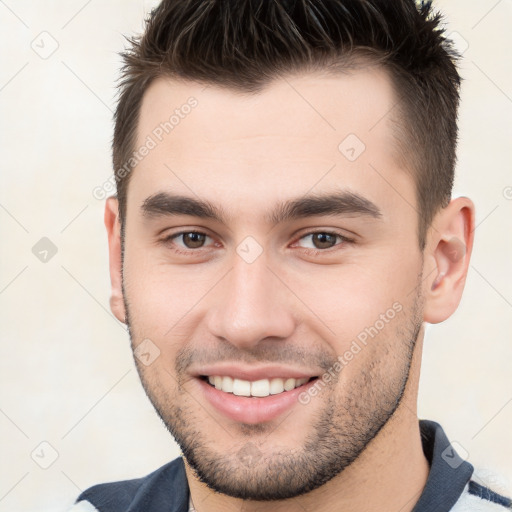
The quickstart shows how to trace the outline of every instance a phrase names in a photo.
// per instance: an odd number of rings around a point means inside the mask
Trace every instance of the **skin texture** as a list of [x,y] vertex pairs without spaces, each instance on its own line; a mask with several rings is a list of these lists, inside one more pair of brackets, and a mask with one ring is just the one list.
[[[386,71],[369,67],[335,77],[318,74],[294,74],[274,81],[259,94],[251,96],[200,84],[157,79],[145,94],[139,122],[138,145],[192,95],[199,104],[135,167],[128,190],[123,264],[117,199],[108,198],[104,215],[109,238],[112,289],[111,308],[119,320],[128,323],[133,349],[148,338],[160,355],[148,366],[135,359],[147,395],[183,450],[192,498],[197,511],[412,510],[428,476],[428,464],[421,449],[416,403],[425,322],[438,323],[449,317],[458,306],[466,277],[473,240],[474,206],[468,198],[456,198],[436,215],[423,252],[418,247],[415,189],[410,172],[398,164],[390,114],[396,99]],[[200,365],[225,361],[248,368],[277,365],[318,376],[332,366],[364,329],[374,325],[395,303],[400,309],[305,406],[298,402],[277,418],[267,422],[237,422],[225,416],[205,399],[197,375]],[[379,208],[382,216],[355,215],[307,217],[271,225],[264,218],[278,202],[333,190],[347,190],[365,197]],[[144,216],[140,208],[147,198],[163,191],[209,200],[225,210],[226,223],[189,216]],[[337,147],[350,134],[356,134],[366,148],[355,161],[348,160]],[[263,252],[251,263],[246,262],[235,250],[248,235],[257,241]],[[203,244],[179,237],[164,242],[165,236],[195,229],[207,235]],[[314,242],[311,231],[335,232],[352,240],[336,239],[331,244]]]

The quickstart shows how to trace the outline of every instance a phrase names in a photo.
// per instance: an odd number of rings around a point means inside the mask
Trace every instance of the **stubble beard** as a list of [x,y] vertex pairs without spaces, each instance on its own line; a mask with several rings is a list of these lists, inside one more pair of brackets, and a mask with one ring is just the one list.
[[[234,450],[217,448],[214,438],[210,437],[208,421],[214,422],[213,417],[200,418],[197,413],[203,411],[181,384],[184,369],[182,364],[176,364],[177,387],[171,394],[169,388],[154,379],[147,368],[134,358],[144,389],[159,416],[180,447],[186,460],[199,479],[214,491],[245,500],[268,501],[294,498],[322,486],[354,462],[391,418],[401,402],[408,380],[415,347],[422,324],[422,298],[418,287],[417,293],[410,309],[401,323],[387,339],[379,341],[379,335],[368,343],[384,343],[383,351],[377,353],[384,357],[376,357],[350,382],[345,382],[343,389],[325,388],[315,400],[323,400],[324,404],[317,416],[309,425],[290,421],[284,423],[309,430],[302,445],[293,449],[264,449],[271,445],[272,435],[276,430],[284,427],[267,424],[248,425],[239,424],[233,435]],[[126,298],[125,299],[126,322],[133,350],[136,340]],[[373,350],[370,345],[362,350]],[[395,368],[391,376],[389,369]]]

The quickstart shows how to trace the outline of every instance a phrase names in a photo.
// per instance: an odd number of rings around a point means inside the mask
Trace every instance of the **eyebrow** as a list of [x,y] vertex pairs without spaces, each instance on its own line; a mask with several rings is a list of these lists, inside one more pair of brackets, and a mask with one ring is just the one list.
[[[331,215],[338,216],[359,215],[377,219],[383,216],[380,209],[371,201],[356,193],[347,191],[311,194],[279,203],[273,210],[264,217],[267,223],[274,225],[290,220],[310,217]],[[227,225],[227,216],[225,210],[209,201],[181,195],[177,195],[166,192],[160,192],[146,198],[141,206],[142,215],[149,218],[185,215],[214,220]]]

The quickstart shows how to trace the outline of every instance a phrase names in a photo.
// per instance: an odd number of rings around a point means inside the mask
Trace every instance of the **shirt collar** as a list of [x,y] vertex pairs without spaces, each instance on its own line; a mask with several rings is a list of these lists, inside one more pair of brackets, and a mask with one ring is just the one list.
[[431,511],[442,512],[448,512],[458,500],[473,473],[474,468],[470,463],[462,459],[448,439],[443,429],[438,423],[428,420],[420,420],[420,428],[423,450],[430,466],[430,470],[426,484],[412,512],[427,512]]

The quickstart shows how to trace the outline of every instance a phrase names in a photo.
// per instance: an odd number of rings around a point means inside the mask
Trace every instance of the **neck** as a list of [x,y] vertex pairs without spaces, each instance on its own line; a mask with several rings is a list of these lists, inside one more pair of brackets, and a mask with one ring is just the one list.
[[386,512],[411,512],[419,498],[428,478],[429,466],[423,452],[417,414],[417,397],[424,328],[422,328],[417,341],[408,381],[400,404],[391,418],[355,461],[343,471],[321,487],[304,495],[289,500],[266,502],[245,501],[215,492],[199,481],[185,459],[185,467],[193,503],[197,512],[302,512],[306,511],[331,512],[342,510],[349,512],[361,512],[375,510]]

